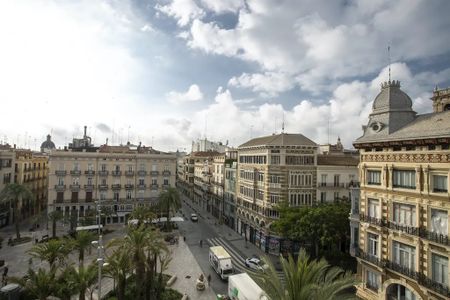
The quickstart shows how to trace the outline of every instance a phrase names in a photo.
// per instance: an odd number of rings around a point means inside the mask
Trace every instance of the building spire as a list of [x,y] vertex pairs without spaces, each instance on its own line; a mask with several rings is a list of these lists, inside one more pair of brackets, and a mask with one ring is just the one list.
[[388,52],[389,68],[389,77],[388,79],[390,83],[391,80],[391,62],[390,49],[390,45],[388,45]]

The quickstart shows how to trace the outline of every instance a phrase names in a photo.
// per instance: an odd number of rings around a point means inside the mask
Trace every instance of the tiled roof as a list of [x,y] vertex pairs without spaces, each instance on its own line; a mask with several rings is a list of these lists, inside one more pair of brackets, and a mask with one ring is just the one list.
[[359,156],[351,155],[318,155],[317,158],[317,164],[320,165],[326,165],[345,166],[357,166],[359,162]]
[[257,146],[317,146],[317,144],[308,138],[301,134],[295,134],[281,133],[281,134],[255,138],[239,146],[238,148],[241,148]]
[[357,139],[354,144],[375,142],[392,141],[411,140],[433,138],[439,138],[450,137],[450,111],[444,111],[439,113],[433,113],[417,115],[413,121],[394,132],[390,134],[381,136],[374,135],[368,136],[363,136]]
[[214,156],[223,155],[223,153],[220,153],[216,151],[196,151],[198,152],[193,152],[189,155],[196,157],[210,157]]

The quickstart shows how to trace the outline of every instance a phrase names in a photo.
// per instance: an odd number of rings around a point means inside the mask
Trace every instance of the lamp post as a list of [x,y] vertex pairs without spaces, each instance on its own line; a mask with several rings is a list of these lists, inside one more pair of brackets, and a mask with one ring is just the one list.
[[98,300],[101,300],[101,287],[102,271],[102,267],[109,265],[107,264],[109,263],[104,263],[104,259],[103,255],[104,255],[103,249],[104,250],[102,238],[102,233],[101,226],[102,228],[101,219],[101,208],[100,201],[96,201],[97,205],[98,221],[98,234],[99,236],[98,241],[92,241],[92,245],[97,248],[97,252],[98,256],[97,260],[98,266]]

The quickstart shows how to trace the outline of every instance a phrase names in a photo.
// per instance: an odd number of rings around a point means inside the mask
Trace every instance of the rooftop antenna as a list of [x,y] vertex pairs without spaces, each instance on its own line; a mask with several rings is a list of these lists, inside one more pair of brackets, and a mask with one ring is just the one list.
[[205,122],[204,133],[204,137],[206,141],[207,138],[207,114],[205,114]]
[[330,122],[328,117],[327,124],[328,124],[327,127],[328,144],[330,144]]
[[390,49],[390,45],[388,45],[388,55],[389,67],[388,71],[389,69],[389,73],[388,77],[389,75],[388,79],[389,77],[389,83],[391,80],[391,62]]
[[282,118],[282,133],[284,133],[285,122],[284,117],[284,113],[283,111]]
[[127,143],[128,142],[130,142],[130,130],[131,126],[129,124],[128,129]]

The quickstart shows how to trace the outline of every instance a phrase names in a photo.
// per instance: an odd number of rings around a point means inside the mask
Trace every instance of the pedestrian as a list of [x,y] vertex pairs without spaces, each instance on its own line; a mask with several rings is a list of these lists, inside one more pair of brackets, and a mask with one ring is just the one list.
[[209,273],[207,278],[208,284],[209,287],[210,285],[211,280],[211,276]]
[[202,239],[201,241],[200,239],[200,247],[202,247],[203,243]]
[[186,242],[186,236],[183,236],[183,241]]

